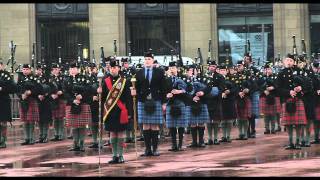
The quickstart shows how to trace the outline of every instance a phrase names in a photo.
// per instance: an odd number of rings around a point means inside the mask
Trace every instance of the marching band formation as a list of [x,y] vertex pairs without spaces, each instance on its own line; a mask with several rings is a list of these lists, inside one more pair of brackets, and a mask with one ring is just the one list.
[[[45,143],[49,141],[48,132],[50,125],[54,125],[54,136],[50,141],[61,141],[65,139],[65,127],[72,135],[73,143],[69,151],[85,151],[85,138],[88,125],[91,130],[93,142],[88,148],[101,148],[98,143],[103,129],[109,133],[109,142],[112,147],[113,157],[108,163],[124,163],[123,151],[126,143],[136,142],[134,138],[138,126],[141,137],[145,144],[145,152],[140,156],[159,156],[159,138],[165,128],[168,129],[172,145],[169,151],[183,151],[184,133],[191,133],[192,143],[186,147],[195,148],[232,142],[231,132],[234,126],[238,126],[238,136],[235,140],[245,140],[256,137],[255,121],[263,115],[265,126],[265,134],[276,134],[284,125],[284,130],[288,132],[289,142],[285,149],[301,149],[301,147],[310,147],[312,143],[319,144],[320,108],[320,61],[316,60],[310,65],[304,55],[288,54],[282,61],[282,67],[277,70],[272,62],[267,62],[260,70],[253,65],[251,54],[245,52],[243,60],[239,60],[236,65],[222,63],[218,64],[213,60],[207,62],[208,69],[199,64],[184,65],[174,61],[170,62],[168,67],[157,64],[151,51],[147,51],[144,56],[144,62],[130,67],[129,58],[122,58],[121,62],[112,56],[103,59],[101,64],[90,63],[86,65],[73,62],[66,67],[59,63],[51,64],[49,73],[45,64],[38,63],[33,73],[31,64],[24,64],[16,82],[11,73],[5,70],[4,62],[0,62],[0,148],[6,148],[7,122],[12,122],[11,111],[11,101],[10,94],[16,94],[19,98],[20,107],[19,111],[20,119],[24,124],[25,141],[20,145],[31,145],[35,143]],[[312,123],[314,128],[314,141],[311,142],[311,127]],[[39,137],[35,137],[35,124],[39,126]],[[293,136],[294,128],[296,137],[294,142]],[[219,136],[219,128],[223,129]],[[204,137],[206,129],[208,137]]]

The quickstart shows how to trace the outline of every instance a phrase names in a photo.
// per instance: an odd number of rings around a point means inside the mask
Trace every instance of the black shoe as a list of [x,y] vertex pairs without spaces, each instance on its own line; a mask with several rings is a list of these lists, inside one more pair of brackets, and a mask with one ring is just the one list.
[[160,156],[160,153],[156,150],[152,152],[152,155],[155,156]]
[[73,139],[73,136],[68,136],[67,139]]
[[83,147],[82,147],[78,149],[80,150],[78,151],[85,152],[85,148]]
[[67,150],[69,151],[80,151],[80,147],[73,147],[69,149]]
[[291,150],[296,148],[295,147],[294,144],[290,144],[284,148],[287,150]]
[[310,142],[309,144],[305,144],[304,147],[311,147],[311,146]]
[[215,138],[213,144],[216,145],[220,145],[219,141],[216,139]]
[[196,143],[192,143],[186,147],[191,148],[198,147],[198,144]]
[[305,147],[305,141],[301,141],[300,147]]
[[238,138],[235,139],[238,140],[244,140],[244,137],[241,133],[241,136],[240,134]]
[[39,143],[48,143],[48,139],[47,138],[43,138],[41,142]]
[[87,147],[90,148],[99,148],[99,147],[98,143],[94,143],[89,146]]
[[112,144],[108,141],[102,146],[110,146]]
[[276,131],[275,130],[271,130],[271,134],[276,134]]
[[6,148],[6,144],[1,144],[0,146],[0,150],[2,148]]
[[280,127],[275,131],[280,132],[281,132],[281,127]]
[[178,146],[178,151],[183,151],[185,150],[181,147],[183,146]]
[[220,141],[218,142],[227,142],[227,138],[226,137],[222,137]]
[[21,145],[29,145],[30,144],[29,140],[25,140],[22,144],[21,142]]
[[203,142],[199,142],[198,147],[203,148],[205,147],[205,143]]
[[137,141],[144,141],[144,137],[139,137],[141,138],[137,139]]
[[118,161],[118,163],[124,163],[125,161],[123,156],[119,156]]
[[172,146],[171,149],[167,150],[170,151],[174,151],[174,152],[178,151],[178,147],[176,146]]
[[255,132],[251,134],[250,134],[249,138],[256,138],[256,133]]
[[[52,141],[58,141],[59,139],[59,138],[56,134],[55,137],[49,140]],[[69,137],[68,138],[69,140]],[[72,139],[72,138],[71,137],[71,139]]]
[[264,130],[264,134],[270,134],[270,130],[266,130],[265,132]]
[[92,134],[88,134],[89,137],[92,137]]
[[150,151],[146,150],[145,153],[140,155],[142,157],[154,156],[152,155],[154,154]]
[[44,141],[42,140],[44,139],[40,138],[36,141],[34,142],[37,143],[42,143]]
[[131,143],[131,139],[127,139],[126,138],[125,143]]
[[320,140],[318,139],[314,139],[316,140],[311,141],[311,144],[320,144]]
[[111,160],[107,163],[111,164],[115,164],[119,162],[119,157],[115,156],[114,157],[113,155],[112,160]]
[[299,144],[295,144],[294,149],[300,150],[301,148],[300,144],[298,143]]
[[213,145],[214,144],[212,140],[213,139],[209,139],[207,143],[204,144],[207,145]]
[[231,143],[232,141],[230,137],[228,137],[226,138],[228,143]]

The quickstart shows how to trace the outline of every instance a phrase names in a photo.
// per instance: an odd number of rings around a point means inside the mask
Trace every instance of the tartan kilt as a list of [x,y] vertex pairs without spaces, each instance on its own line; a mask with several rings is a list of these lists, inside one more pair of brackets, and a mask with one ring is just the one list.
[[156,106],[155,111],[154,113],[150,115],[145,112],[144,109],[144,103],[139,101],[138,102],[138,108],[137,106],[138,112],[138,123],[141,124],[163,124],[163,113],[162,108],[161,101],[155,101]]
[[318,104],[317,106],[316,104],[315,111],[315,120],[320,121],[320,104]]
[[54,110],[52,110],[52,119],[59,120],[63,120],[64,116],[65,118],[66,112],[66,104],[64,100],[60,99],[57,101],[59,101],[58,104],[58,108]]
[[253,93],[251,97],[251,114],[254,115],[256,116],[254,117],[259,117],[259,98],[260,100],[259,96],[260,97],[259,93],[260,95],[259,91],[257,91]]
[[91,121],[91,112],[90,105],[86,104],[82,104],[81,107],[81,113],[79,114],[72,114],[71,111],[71,106],[66,105],[66,127],[79,128],[87,127],[85,126],[88,125],[89,121]]
[[20,116],[21,121],[26,122],[39,122],[40,118],[39,112],[39,108],[37,100],[33,99],[35,98],[30,97],[28,100],[29,105],[28,107],[28,111],[26,112],[25,113],[20,106],[19,110]]
[[277,114],[278,112],[281,116],[282,108],[280,100],[280,97],[275,97],[276,111]]
[[251,101],[249,97],[244,97],[245,99],[245,104],[243,108],[239,108],[238,105],[237,106],[239,100],[236,100],[236,105],[237,119],[246,120],[244,119],[248,120],[249,118],[250,116],[251,118],[252,113],[251,115],[252,108]]
[[186,107],[184,103],[183,102],[179,102],[179,106],[181,109],[181,115],[178,117],[172,117],[170,114],[171,106],[169,105],[166,106],[166,126],[167,128],[178,127],[187,127],[188,125],[188,120],[186,114]]
[[193,125],[202,124],[208,123],[210,118],[209,115],[208,111],[207,106],[206,104],[201,104],[201,111],[199,116],[194,116],[191,111],[191,106],[186,106],[186,114],[187,120],[189,123],[189,125]]
[[[306,124],[307,122],[306,115],[303,101],[300,99],[299,98],[296,102],[296,112],[291,114],[286,111],[286,103],[283,103],[282,106],[282,115],[281,124],[284,125],[289,125]],[[285,102],[294,101],[292,100],[294,99],[290,98]]]
[[267,104],[266,99],[265,95],[264,97],[263,95],[261,98],[260,96],[260,101],[259,103],[261,104],[259,104],[261,112],[261,114],[268,115],[274,115],[278,112],[277,111],[278,106],[276,101],[277,101],[275,98],[275,104],[271,105]]

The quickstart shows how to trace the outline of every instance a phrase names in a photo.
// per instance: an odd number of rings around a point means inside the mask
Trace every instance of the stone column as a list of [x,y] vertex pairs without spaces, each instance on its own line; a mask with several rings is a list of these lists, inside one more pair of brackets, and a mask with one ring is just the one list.
[[106,4],[89,4],[89,27],[90,47],[91,51],[95,49],[96,60],[100,55],[100,47],[102,46],[104,47],[105,57],[112,55],[114,50],[113,45],[114,39],[118,40],[117,41],[118,52],[118,56],[122,56],[125,55],[126,44],[125,41],[125,30],[124,26],[125,22],[125,5],[116,3]]
[[0,21],[0,57],[4,60],[5,64],[10,57],[11,53],[9,47],[9,43],[12,39],[16,45],[16,52],[15,56],[17,64],[30,63],[31,61],[31,56],[32,44],[31,42],[35,40],[35,7],[34,9],[35,4],[29,4],[23,3],[25,4],[4,4],[0,6],[0,17],[4,17]]
[[292,36],[295,35],[296,37],[296,42],[298,54],[302,54],[301,43],[301,39],[305,39],[308,56],[310,58],[310,31],[309,27],[310,23],[309,19],[308,4],[295,4],[293,3],[287,4],[273,4],[273,13],[274,35],[274,53],[276,57],[279,51],[282,57],[288,53],[292,53],[293,47],[293,41]]
[[215,4],[211,4],[211,18],[212,28],[211,32],[212,46],[212,50],[213,50],[212,54],[212,58],[218,63],[218,53],[219,41],[218,26],[217,9],[217,4],[213,3]]
[[182,56],[184,56],[192,58],[197,57],[197,48],[201,48],[202,56],[205,63],[208,55],[208,39],[212,39],[212,20],[211,18],[212,8],[211,4],[203,4],[199,3],[195,4],[182,3],[180,6],[180,18],[181,40],[181,50]]

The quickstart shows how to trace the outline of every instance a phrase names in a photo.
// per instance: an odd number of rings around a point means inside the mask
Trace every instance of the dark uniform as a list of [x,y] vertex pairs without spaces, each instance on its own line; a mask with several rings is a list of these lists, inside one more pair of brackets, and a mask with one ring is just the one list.
[[38,141],[35,142],[38,143],[44,143],[48,142],[48,135],[49,125],[52,121],[52,114],[50,98],[51,93],[52,89],[50,84],[49,83],[49,79],[45,76],[44,72],[43,72],[45,68],[44,65],[39,64],[38,66],[37,64],[37,71],[42,71],[41,74],[36,74],[35,76],[37,79],[37,83],[41,85],[39,91],[39,96],[43,96],[43,99],[37,98],[38,103],[39,107],[39,118],[40,116],[39,122],[39,126],[40,132]]
[[[285,149],[301,149],[300,144],[300,135],[301,125],[306,125],[307,123],[305,109],[302,94],[305,90],[304,82],[302,78],[297,75],[297,69],[292,67],[290,68],[285,68],[279,72],[277,79],[278,79],[278,89],[279,95],[283,98],[282,113],[282,124],[285,125],[289,135],[289,146]],[[294,88],[299,86],[303,87],[302,88],[302,92],[297,92],[297,94],[294,98],[290,96],[290,91],[295,89]],[[296,129],[296,145],[293,144],[293,129],[294,125]],[[295,58],[291,55],[287,56],[292,59]]]
[[[55,134],[54,133],[54,138],[51,139],[51,141],[59,141],[63,140],[64,136],[65,116],[65,112],[66,104],[63,92],[63,87],[64,75],[61,74],[57,75],[51,74],[50,79],[50,83],[52,87],[52,91],[51,95],[55,94],[58,97],[55,99],[51,98],[52,118],[54,126]],[[56,63],[52,65],[52,68],[60,68],[60,65]],[[61,91],[62,93],[60,96],[57,91]]]
[[319,71],[320,65],[319,60],[315,61],[314,61],[312,65],[313,69],[313,73],[314,71],[312,78],[314,90],[315,100],[315,114],[316,114],[315,118],[313,122],[314,132],[314,141],[311,142],[311,144],[320,144],[319,136],[320,124],[320,96],[318,92],[320,91],[320,78]]
[[[17,83],[19,90],[18,95],[20,99],[20,107],[19,112],[21,121],[23,121],[24,122],[25,140],[22,144],[23,145],[30,145],[34,144],[34,129],[35,123],[39,122],[39,108],[37,99],[40,92],[41,86],[37,81],[37,80],[35,76],[31,74],[29,75],[25,75],[21,74],[18,78],[18,82]],[[27,91],[31,91],[31,95],[27,95],[26,99],[22,99],[22,95],[26,93]],[[24,64],[22,68],[31,69],[31,66],[28,64]]]
[[[123,154],[123,150],[125,145],[124,138],[117,136],[117,133],[120,133],[126,131],[128,126],[129,120],[129,116],[132,117],[132,99],[130,91],[131,82],[124,77],[119,75],[115,76],[109,73],[102,81],[102,103],[105,107],[107,103],[111,102],[105,100],[110,96],[114,98],[118,97],[118,93],[116,94],[109,94],[111,89],[115,88],[119,89],[123,89],[121,94],[119,98],[107,116],[105,115],[107,110],[103,107],[104,120],[104,124],[105,130],[110,132],[116,134],[116,136],[111,137],[111,142],[113,149],[113,159],[108,163],[123,163],[124,161]],[[118,60],[113,60],[109,63],[111,67],[120,66]],[[123,79],[122,83],[115,86],[115,82],[121,82],[122,78]]]
[[[75,75],[67,77],[64,82],[63,88],[67,102],[66,107],[66,127],[72,127],[73,135],[73,147],[69,151],[85,151],[84,146],[84,140],[86,132],[86,128],[91,120],[92,116],[90,106],[89,104],[91,100],[92,96],[92,92],[96,91],[91,85],[90,81],[87,76],[80,74]],[[74,101],[77,95],[81,95],[82,97],[79,105],[75,104]],[[71,69],[77,67],[76,63],[69,64]]]
[[[167,97],[166,114],[166,127],[169,128],[172,141],[172,145],[171,149],[168,150],[171,151],[180,151],[182,150],[182,146],[184,130],[188,125],[188,119],[186,116],[186,108],[184,99],[186,98],[185,94],[187,85],[186,84],[181,78],[176,75],[172,75],[166,78],[167,82],[167,94],[172,93],[173,90],[182,90],[182,94],[175,94],[170,98]],[[169,67],[175,67],[177,66],[175,61],[169,63]],[[179,143],[177,147],[176,135],[177,133],[177,129],[178,131]]]
[[[17,86],[13,79],[13,78],[8,71],[0,69],[0,110],[1,108],[0,115],[0,148],[4,148],[6,147],[7,133],[7,122],[11,122],[12,120],[11,107],[11,99],[9,95],[14,93],[17,92]],[[4,63],[0,62],[1,66],[2,65]]]
[[[277,113],[275,113],[279,110],[277,109],[280,105],[280,100],[277,93],[277,84],[276,82],[277,78],[277,74],[265,74],[263,77],[264,83],[261,89],[260,100],[260,108],[261,114],[265,115],[264,116],[265,130],[264,134],[275,134],[276,130],[275,128],[275,124],[277,119]],[[264,67],[264,69],[271,68],[270,64],[266,63]],[[270,91],[266,89],[269,87],[273,87],[274,89]],[[267,96],[264,91],[268,91],[269,93]],[[270,129],[270,125],[271,123],[271,127]]]
[[[165,76],[163,70],[156,68],[145,68],[145,67],[136,72],[136,88],[138,103],[138,121],[140,124],[153,125],[161,125],[163,122],[163,115],[162,106],[165,102]],[[158,140],[159,130],[144,129],[143,134],[146,148],[143,156],[159,156],[158,148],[158,144],[159,138]],[[149,57],[153,58],[153,55],[150,53],[146,53],[144,57]],[[152,145],[152,152],[151,149],[151,143]]]

